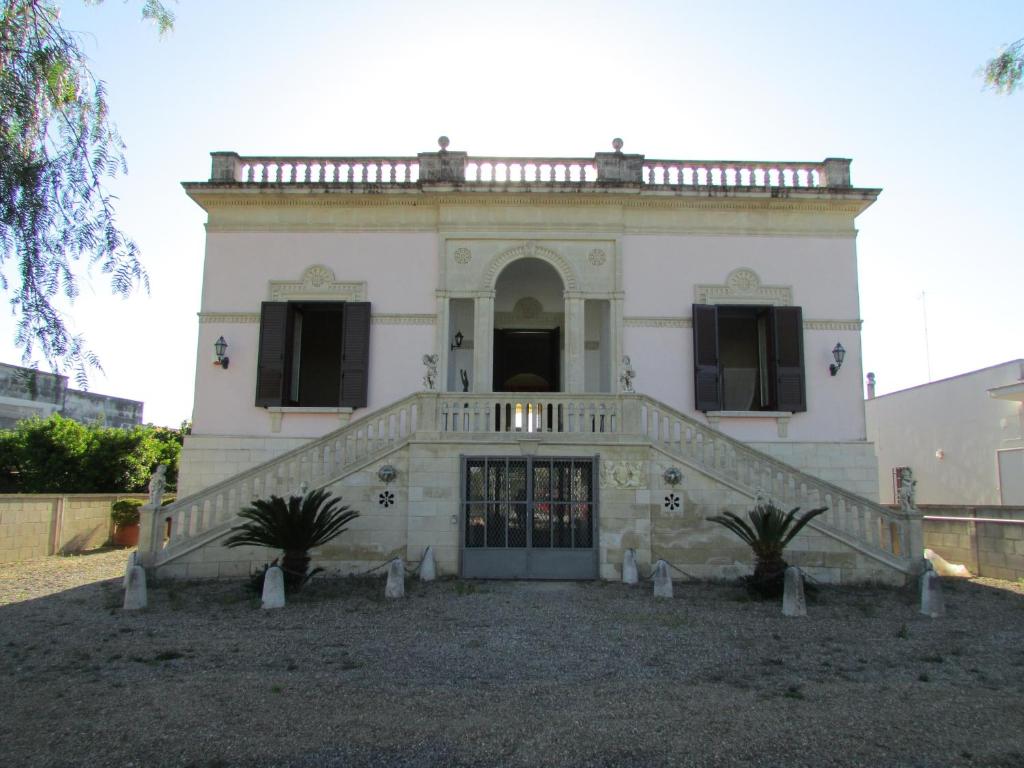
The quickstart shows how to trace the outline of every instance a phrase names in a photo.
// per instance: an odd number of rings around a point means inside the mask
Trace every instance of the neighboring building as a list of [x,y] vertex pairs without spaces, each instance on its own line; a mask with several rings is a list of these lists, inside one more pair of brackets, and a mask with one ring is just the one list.
[[[854,219],[875,200],[880,190],[851,187],[848,160],[799,163],[652,161],[616,150],[587,159],[474,157],[445,149],[401,158],[283,158],[214,153],[211,180],[183,185],[208,217],[193,425],[181,458],[180,501],[167,509],[171,538],[144,556],[163,575],[195,577],[246,573],[269,553],[219,547],[239,505],[254,497],[325,485],[363,513],[346,536],[319,552],[319,562],[347,573],[398,555],[415,561],[431,545],[442,571],[470,576],[616,577],[627,547],[645,564],[662,557],[696,575],[721,576],[745,571],[751,560],[746,546],[706,516],[751,508],[760,492],[785,506],[827,504],[832,509],[794,542],[792,558],[823,580],[905,579],[921,551],[918,520],[877,506],[874,449],[865,440]],[[837,376],[828,371],[838,342],[848,351]],[[228,345],[220,365],[213,353],[220,338]]]
[[142,423],[143,406],[142,402],[76,390],[68,388],[68,380],[66,376],[0,363],[0,428],[9,429],[23,419],[35,416],[46,418],[54,412],[79,422],[89,424],[97,423],[110,427],[131,427]]
[[879,465],[879,496],[884,503],[895,503],[894,469],[909,466],[917,483],[915,500],[920,504],[972,505],[1024,505],[1024,360],[1017,359],[968,373],[866,400],[868,440],[874,443]]

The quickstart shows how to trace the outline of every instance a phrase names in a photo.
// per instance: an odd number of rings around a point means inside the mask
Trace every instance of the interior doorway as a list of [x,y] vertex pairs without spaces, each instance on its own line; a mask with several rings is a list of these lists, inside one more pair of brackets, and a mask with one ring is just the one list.
[[560,392],[560,329],[510,329],[502,328],[494,330],[494,363],[493,380],[494,392]]

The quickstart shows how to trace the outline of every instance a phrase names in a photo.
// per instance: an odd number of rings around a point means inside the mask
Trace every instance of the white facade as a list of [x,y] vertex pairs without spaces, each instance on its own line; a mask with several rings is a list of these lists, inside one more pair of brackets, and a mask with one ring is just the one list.
[[868,438],[875,446],[878,458],[880,500],[886,503],[894,503],[893,468],[911,467],[916,484],[916,500],[922,504],[988,505],[993,504],[1024,505],[1024,360],[1020,359],[866,400]]
[[[434,545],[442,570],[459,571],[468,545],[461,521],[469,507],[459,478],[469,471],[465,456],[601,457],[595,461],[594,515],[602,576],[614,575],[624,548],[636,548],[643,563],[664,552],[708,575],[725,574],[739,562],[735,543],[704,518],[726,506],[749,507],[758,494],[805,506],[822,502],[835,508],[818,545],[807,549],[804,563],[835,580],[905,569],[915,538],[913,523],[877,506],[877,475],[860,396],[861,354],[854,218],[875,200],[879,190],[851,187],[847,159],[810,163],[709,163],[647,160],[642,156],[598,152],[593,160],[477,158],[443,150],[407,158],[245,158],[215,152],[211,181],[185,184],[187,193],[209,213],[192,435],[185,442],[179,486],[184,499],[171,510],[172,541],[156,561],[178,575],[233,573],[244,564],[215,546],[191,555],[185,539],[216,540],[226,510],[255,494],[296,489],[300,482],[330,486],[365,507],[384,500],[374,473],[385,455],[399,468],[396,506],[378,510],[353,533],[360,547],[335,553],[339,569],[394,552]],[[660,473],[678,464],[693,487],[667,486]],[[847,351],[838,376],[828,371],[837,342]],[[216,365],[214,341],[225,338],[230,365]],[[426,356],[435,356],[437,372],[427,380]],[[357,334],[364,311],[369,337]]]

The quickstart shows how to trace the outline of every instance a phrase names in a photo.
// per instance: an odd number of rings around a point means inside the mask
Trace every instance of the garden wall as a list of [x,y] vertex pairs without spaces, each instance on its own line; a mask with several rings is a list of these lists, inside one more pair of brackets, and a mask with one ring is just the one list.
[[110,506],[114,501],[126,498],[148,499],[147,494],[0,494],[0,562],[12,562],[36,558],[54,554],[72,554],[102,546],[111,536]]
[[1013,580],[1024,578],[1024,507],[995,506],[991,507],[966,507],[943,505],[922,505],[918,508],[923,514],[924,546],[933,550],[949,562],[964,564],[973,575]]

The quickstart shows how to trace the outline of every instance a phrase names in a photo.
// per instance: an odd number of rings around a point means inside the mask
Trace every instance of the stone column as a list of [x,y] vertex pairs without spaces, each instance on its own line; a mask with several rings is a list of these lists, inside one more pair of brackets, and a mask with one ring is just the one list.
[[581,293],[575,292],[565,292],[564,297],[565,331],[565,351],[562,389],[566,392],[575,393],[583,392],[585,385],[585,364],[584,360],[585,348],[584,301]]
[[449,377],[449,366],[450,344],[448,340],[449,326],[449,299],[445,291],[435,291],[436,303],[435,350],[439,357],[439,379],[437,388],[439,392],[451,391],[448,381]]
[[494,291],[480,292],[475,298],[474,307],[474,335],[473,362],[474,372],[472,384],[472,392],[481,393],[491,392],[493,388],[493,356],[494,302]]

